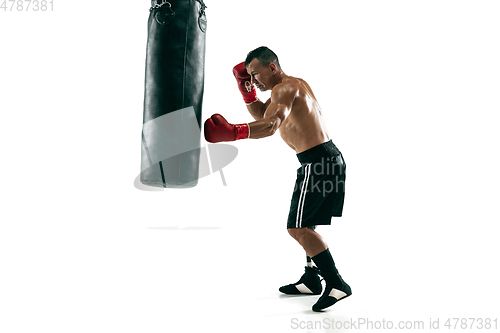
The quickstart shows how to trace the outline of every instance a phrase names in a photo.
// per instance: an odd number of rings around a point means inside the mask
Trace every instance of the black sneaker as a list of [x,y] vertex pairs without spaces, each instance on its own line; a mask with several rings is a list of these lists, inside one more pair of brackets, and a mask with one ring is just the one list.
[[302,276],[298,282],[284,286],[280,287],[279,291],[286,294],[290,294],[294,295],[301,294],[317,295],[321,294],[322,288],[321,281],[319,275],[319,269],[315,267],[311,267],[305,266],[305,272]]
[[332,272],[324,273],[320,274],[324,277],[326,284],[325,290],[322,295],[314,305],[313,304],[312,310],[317,312],[331,306],[342,299],[346,298],[352,294],[350,286],[346,283],[339,274]]

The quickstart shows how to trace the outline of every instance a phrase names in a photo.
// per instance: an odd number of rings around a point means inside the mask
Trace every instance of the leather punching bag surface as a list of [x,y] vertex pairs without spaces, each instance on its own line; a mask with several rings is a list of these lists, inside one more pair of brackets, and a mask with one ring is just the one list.
[[205,34],[207,23],[205,12],[206,6],[202,0],[153,0],[148,22],[148,35],[146,55],[145,89],[141,155],[141,169],[140,182],[146,185],[160,187],[192,187],[197,184],[199,168],[202,105],[204,86]]

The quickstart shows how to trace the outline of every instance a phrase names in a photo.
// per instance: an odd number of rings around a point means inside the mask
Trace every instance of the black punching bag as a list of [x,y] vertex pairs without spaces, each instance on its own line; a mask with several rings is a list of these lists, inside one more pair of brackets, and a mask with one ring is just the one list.
[[158,187],[192,187],[197,184],[199,168],[202,105],[204,86],[205,34],[207,23],[205,12],[206,7],[203,0],[153,0],[148,22],[148,35],[146,55],[145,89],[141,155],[141,169],[140,180],[142,184]]

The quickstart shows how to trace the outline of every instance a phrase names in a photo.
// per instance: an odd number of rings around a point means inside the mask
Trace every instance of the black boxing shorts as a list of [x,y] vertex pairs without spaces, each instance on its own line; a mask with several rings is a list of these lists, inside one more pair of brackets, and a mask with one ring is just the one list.
[[317,225],[330,225],[332,216],[341,217],[343,208],[345,191],[346,166],[341,153],[331,140],[296,155],[302,166],[297,170],[297,177],[293,193],[287,224],[287,228],[298,228],[311,227]]

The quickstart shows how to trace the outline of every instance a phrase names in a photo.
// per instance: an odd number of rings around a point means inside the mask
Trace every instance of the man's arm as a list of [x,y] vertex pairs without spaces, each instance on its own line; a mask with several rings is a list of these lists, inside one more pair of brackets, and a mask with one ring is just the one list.
[[246,104],[247,109],[254,119],[257,120],[262,119],[266,110],[270,103],[270,99],[265,103],[259,100],[256,94],[255,86],[251,81],[251,77],[248,73],[245,67],[244,62],[235,65],[233,69],[233,74],[237,82],[239,89]]
[[[297,88],[291,85],[278,84],[272,91],[268,106],[264,111],[265,115],[260,119],[258,119],[254,122],[249,123],[250,134],[249,138],[259,139],[273,135],[278,129],[291,111],[293,103],[297,94]],[[261,103],[265,106],[267,104]]]
[[259,99],[252,103],[247,105],[247,108],[249,112],[255,120],[259,120],[263,118],[265,113],[271,102],[271,99],[268,99],[266,103],[264,103]]
[[248,124],[230,124],[224,117],[219,114],[214,114],[204,122],[204,129],[205,139],[209,142],[213,143],[225,141],[233,141],[242,139],[253,138],[257,139],[267,137],[273,135],[289,114],[297,94],[297,88],[289,85],[285,86],[280,84],[273,89],[268,107],[263,118]]

